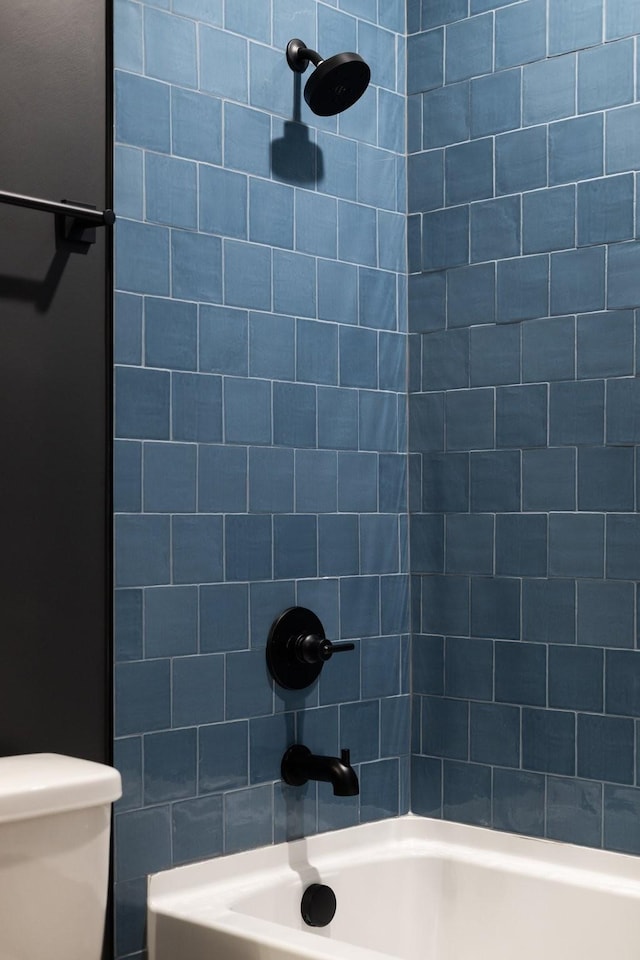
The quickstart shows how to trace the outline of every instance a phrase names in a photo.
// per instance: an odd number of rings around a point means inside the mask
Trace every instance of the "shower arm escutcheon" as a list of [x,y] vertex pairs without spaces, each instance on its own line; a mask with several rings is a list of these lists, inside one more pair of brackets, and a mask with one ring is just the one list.
[[274,622],[269,633],[266,652],[267,664],[271,675],[278,684],[286,689],[301,689],[312,684],[318,676],[323,666],[334,654],[355,650],[355,644],[351,642],[333,642],[327,639],[321,622],[311,610],[303,607],[291,607],[284,611]]

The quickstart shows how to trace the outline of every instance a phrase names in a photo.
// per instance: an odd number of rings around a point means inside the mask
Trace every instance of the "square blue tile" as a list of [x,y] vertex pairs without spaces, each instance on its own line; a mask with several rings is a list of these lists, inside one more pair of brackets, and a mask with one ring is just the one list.
[[497,275],[497,321],[503,323],[547,317],[549,309],[549,259],[546,255],[545,256],[523,257],[498,263]]
[[640,286],[637,273],[640,260],[640,243],[613,244],[609,252],[608,275],[608,308],[633,307],[637,305]]
[[358,396],[357,391],[347,389],[326,387],[318,389],[317,399],[318,405],[318,446],[334,449],[352,450],[357,447],[358,423]]
[[577,342],[578,378],[629,376],[633,374],[634,315],[631,311],[610,312],[579,317],[577,323]]
[[550,0],[549,9],[549,55],[551,56],[601,43],[603,38],[603,0],[585,0],[578,9],[570,0]]
[[178,864],[220,855],[223,849],[223,797],[205,797],[178,802],[172,806],[172,825],[173,863]]
[[427,512],[464,512],[469,510],[469,456],[463,453],[433,454],[423,456],[422,505]]
[[269,784],[226,794],[224,798],[224,823],[225,853],[231,853],[263,846],[271,843],[273,838],[273,793],[271,784]]
[[468,743],[469,707],[467,703],[461,700],[425,697],[422,706],[422,750],[432,756],[465,760],[468,755]]
[[116,853],[115,862],[115,874],[118,881],[131,879],[146,875],[147,870],[157,871],[167,869],[171,864],[171,843],[170,806],[166,805],[142,810],[125,812],[117,816],[115,823]]
[[580,112],[589,112],[622,105],[634,101],[634,68],[633,43],[630,39],[616,43],[606,44],[579,53],[578,80],[578,108]]
[[340,260],[372,266],[377,266],[377,235],[376,212],[373,208],[364,205],[340,201],[338,208],[338,256]]
[[114,304],[114,363],[119,364],[125,364],[140,365],[142,356],[142,315],[143,301],[142,297],[116,292]]
[[634,778],[634,725],[632,719],[608,717],[586,714],[579,714],[578,719],[577,772],[579,777],[595,780],[604,780],[616,783],[631,784]]
[[[116,230],[115,269],[116,285],[120,290],[168,297],[170,288],[169,253],[169,231],[165,227],[139,223],[122,219],[117,222]],[[173,292],[180,296],[178,290]]]
[[497,194],[510,194],[546,186],[547,182],[547,126],[537,126],[495,137],[495,188]]
[[198,502],[200,511],[213,513],[236,512],[244,512],[247,508],[247,448],[236,448],[232,446],[203,446],[199,449],[198,472]]
[[116,662],[127,660],[141,660],[143,653],[143,590],[115,590],[114,595],[114,626],[115,656]]
[[640,10],[626,0],[608,0],[606,7],[606,39],[610,40],[640,32]]
[[546,706],[547,667],[546,646],[522,642],[512,643],[495,643],[495,700],[499,702]]
[[115,675],[115,732],[117,737],[165,729],[171,726],[170,705],[170,661],[166,659],[144,661],[134,661],[117,665]]
[[210,375],[174,373],[172,377],[172,427],[174,439],[179,440],[207,442],[216,442],[222,440],[222,378]]
[[408,211],[412,213],[440,209],[444,204],[444,150],[433,150],[426,152],[415,153],[408,158],[407,170],[408,174]]
[[245,175],[215,167],[200,165],[199,172],[199,226],[201,231],[244,240],[247,236],[248,203],[247,198],[247,185],[248,179]]
[[198,73],[195,24],[185,19],[173,16],[151,8],[145,9],[144,25],[145,72],[152,77],[185,87],[196,87]]
[[559,318],[533,320],[522,325],[522,379],[526,382],[569,380],[575,377],[575,362],[576,342],[575,321],[573,317],[557,317]]
[[[491,72],[493,65],[493,16],[488,15],[459,20],[447,27],[446,46],[446,84]],[[431,86],[441,86],[438,82]]]
[[272,540],[271,519],[267,516],[227,516],[225,522],[225,572],[227,580],[240,581],[270,579],[272,574]]
[[234,720],[266,715],[272,713],[272,687],[263,650],[231,653],[226,656],[226,720]]
[[543,0],[527,0],[524,3],[497,11],[495,28],[496,44],[495,56],[496,68],[504,68],[542,59],[546,54],[546,5]]
[[625,172],[632,169],[637,169],[638,157],[640,153],[640,106],[634,105],[615,110],[608,115],[607,124],[606,149],[606,167],[607,173]]
[[[444,42],[444,29],[436,29],[409,37],[407,43],[407,93],[412,94],[425,91],[442,86],[444,66],[443,62]],[[454,77],[447,75],[447,81]]]
[[526,125],[541,124],[575,115],[576,91],[576,58],[574,54],[548,59],[542,59],[527,65],[523,72],[523,120]]
[[499,387],[496,392],[496,445],[500,447],[536,447],[545,446],[547,442],[547,386],[542,384]]
[[547,515],[530,515],[512,516],[504,515],[496,517],[496,574],[506,576],[547,576]]
[[251,377],[261,377],[265,379],[293,380],[295,373],[295,323],[292,318],[284,316],[252,312],[249,317],[249,372]]
[[490,516],[479,515],[449,514],[446,518],[446,572],[460,574],[486,574],[491,575],[494,571],[494,519]]
[[496,273],[495,264],[474,264],[447,271],[447,323],[449,327],[468,326],[493,323],[495,321]]
[[249,238],[252,242],[293,249],[294,213],[294,189],[282,184],[251,178],[249,182]]
[[220,164],[222,159],[222,105],[219,99],[176,87],[171,88],[172,145],[174,155],[213,164]]
[[640,578],[640,560],[637,549],[637,539],[640,528],[640,517],[633,515],[618,514],[607,517],[607,576],[612,579],[619,579],[624,580]]
[[520,639],[520,611],[521,581],[514,578],[491,578],[473,577],[471,583],[471,632],[473,636],[503,639]]
[[204,91],[232,100],[247,101],[248,69],[247,40],[222,30],[201,26],[199,30],[200,88]]
[[494,394],[492,390],[479,388],[470,390],[451,391],[446,394],[447,450],[475,450],[492,447],[494,443]]
[[549,650],[549,706],[557,708],[601,713],[603,709],[604,656],[602,650],[575,647],[551,646]]
[[532,773],[496,769],[494,773],[493,786],[493,828],[542,838],[544,831],[545,777]]
[[114,163],[114,204],[116,215],[120,217],[129,217],[136,220],[144,219],[143,205],[143,181],[144,177],[143,166],[144,155],[142,151],[132,147],[119,146],[115,148]]
[[275,579],[296,578],[312,578],[317,576],[318,538],[317,533],[317,518],[313,516],[294,515],[292,516],[283,515],[274,517],[274,575]]
[[[470,136],[470,83],[466,81],[458,84],[450,84],[430,91],[424,94],[422,107],[423,145],[425,149],[444,146],[468,140]],[[412,123],[409,119],[408,133],[411,134]]]
[[602,310],[605,305],[605,247],[591,247],[572,251],[551,254],[551,313],[558,315],[581,312]]
[[501,260],[520,255],[521,239],[521,210],[519,197],[505,197],[472,205],[470,222],[471,238],[471,261]]
[[495,704],[471,703],[469,724],[470,728],[470,757],[474,762],[511,767],[520,765],[520,708]]
[[549,518],[549,572],[551,576],[570,577],[602,577],[604,573],[604,516],[593,514],[551,514]]
[[249,643],[248,634],[248,589],[246,584],[216,584],[202,586],[199,591],[199,606],[200,620],[199,625],[200,649],[201,653],[215,653],[248,648]]
[[578,509],[584,511],[633,511],[635,504],[635,477],[634,450],[629,447],[583,447],[578,452]]
[[170,580],[170,521],[168,516],[140,515],[121,515],[115,519],[115,586],[141,586],[161,584],[168,584]]
[[523,510],[528,511],[572,511],[576,509],[576,451],[570,448],[547,448],[523,451],[522,469],[523,475]]
[[173,582],[178,583],[200,583],[215,582],[222,579],[223,563],[223,543],[222,518],[217,516],[173,516],[172,521],[172,564]]
[[[231,240],[224,240],[224,300],[226,304],[259,310],[270,310],[272,306],[271,273],[271,250],[260,245]],[[275,304],[276,310],[283,312],[280,304]]]
[[196,793],[197,775],[197,734],[195,729],[185,729],[152,734],[144,737],[144,801],[146,805],[192,797]]
[[248,721],[219,724],[202,727],[199,731],[199,783],[201,792],[217,792],[244,786],[248,781]]
[[268,381],[237,378],[226,378],[224,388],[224,404],[225,438],[227,442],[252,443],[258,444],[271,442],[271,385]]
[[470,458],[470,474],[471,510],[477,512],[519,512],[521,508],[521,459],[519,451],[493,451],[484,453],[473,453]]
[[471,81],[471,136],[475,138],[500,133],[520,127],[521,123],[521,70],[507,70]]
[[612,581],[583,580],[578,583],[577,612],[578,644],[602,647],[633,647],[635,642],[634,635],[634,611],[635,601],[633,584],[629,583]]
[[147,297],[145,303],[145,328],[144,332],[145,362],[146,366],[185,370],[195,370],[197,366],[197,308],[195,304],[181,302],[177,300],[158,299]]
[[446,646],[445,695],[449,697],[477,700],[491,700],[493,696],[493,643],[489,640],[461,638],[446,638]]
[[639,793],[637,789],[620,787],[615,787],[605,784],[604,789],[604,824],[603,831],[605,848],[620,851],[631,854],[637,854],[640,849],[640,837],[638,833],[638,807]]
[[523,198],[523,253],[539,253],[575,247],[576,198],[574,185],[525,194]]
[[168,153],[170,149],[170,87],[166,84],[117,70],[115,76],[115,105],[116,117],[115,138],[117,142],[123,143]]
[[558,710],[539,710],[523,709],[522,714],[522,766],[528,770],[537,770],[541,773],[553,773],[570,777],[575,774],[576,762],[576,723],[575,714]]
[[640,381],[633,379],[614,379],[607,382],[607,443],[612,444],[632,444],[637,443],[640,436],[640,419],[637,414],[640,391]]
[[593,114],[551,124],[549,128],[549,178],[552,185],[597,177],[603,174],[603,114]]
[[491,826],[491,770],[489,766],[451,761],[443,761],[443,819],[480,826]]
[[634,218],[633,207],[634,187],[633,176],[629,174],[621,177],[611,177],[578,184],[578,245],[614,242],[633,238]]
[[317,443],[317,407],[315,386],[275,382],[273,386],[273,431],[275,444],[296,447],[315,447]]
[[545,579],[523,580],[522,593],[522,609],[523,639],[531,642],[571,644],[576,642],[575,584],[573,580]]
[[599,847],[601,843],[602,827],[602,788],[600,784],[587,781],[549,777],[547,781],[546,834],[548,838],[584,846]]
[[249,510],[253,513],[285,513],[293,511],[294,495],[294,451],[268,447],[251,447],[249,451]]
[[445,155],[446,201],[450,205],[488,198],[493,195],[493,172],[494,160],[493,139],[485,138],[457,144],[448,148]]
[[140,512],[142,508],[142,445],[136,442],[122,441],[115,441],[113,453],[114,457],[113,490],[114,512]]
[[569,381],[550,384],[549,411],[549,443],[554,446],[584,444],[602,445],[604,436],[604,385],[602,381],[594,380],[574,382]]
[[222,298],[222,246],[219,238],[204,235],[173,230],[171,247],[172,263],[172,292],[174,296],[186,300],[220,303]]
[[317,269],[318,295],[318,315],[320,319],[354,324],[358,323],[358,274],[357,267],[344,263],[322,260],[318,260]]
[[144,484],[143,491],[145,512],[156,513],[194,512],[196,502],[196,449],[194,445],[167,443],[147,443],[144,447]]
[[422,631],[432,634],[464,635],[469,633],[469,578],[464,576],[430,576],[422,578],[421,600],[422,604]]
[[199,313],[199,354],[200,370],[209,373],[225,373],[232,376],[246,377],[248,373],[248,323],[246,311],[201,305]]

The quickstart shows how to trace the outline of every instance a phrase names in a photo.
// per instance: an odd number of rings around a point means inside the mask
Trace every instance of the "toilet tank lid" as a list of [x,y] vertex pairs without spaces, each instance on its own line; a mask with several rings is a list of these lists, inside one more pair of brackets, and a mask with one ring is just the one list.
[[101,763],[50,753],[40,753],[5,757],[0,757],[0,823],[9,821],[25,819],[110,803],[121,795],[121,775],[114,769]]

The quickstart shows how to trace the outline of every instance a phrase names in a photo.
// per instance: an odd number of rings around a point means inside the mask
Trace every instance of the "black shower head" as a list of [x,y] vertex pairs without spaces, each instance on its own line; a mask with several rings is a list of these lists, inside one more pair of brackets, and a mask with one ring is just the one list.
[[356,53],[340,53],[324,61],[316,51],[309,49],[300,39],[292,39],[287,46],[287,61],[292,70],[299,73],[305,72],[310,60],[316,68],[305,85],[304,95],[307,103],[312,111],[318,116],[332,116],[349,108],[363,95],[370,81],[370,69],[366,62]]

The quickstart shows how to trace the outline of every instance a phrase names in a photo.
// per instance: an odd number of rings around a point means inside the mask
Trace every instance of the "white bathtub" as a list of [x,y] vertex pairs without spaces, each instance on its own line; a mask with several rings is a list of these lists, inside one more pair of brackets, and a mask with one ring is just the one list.
[[[150,877],[148,916],[150,960],[397,960],[604,960],[640,960],[640,858],[532,839],[418,817],[406,816],[165,871]],[[325,928],[309,928],[301,918],[300,903],[304,888],[317,881],[332,886],[338,902],[334,920]]]

